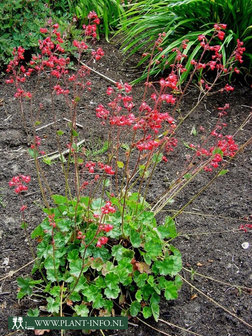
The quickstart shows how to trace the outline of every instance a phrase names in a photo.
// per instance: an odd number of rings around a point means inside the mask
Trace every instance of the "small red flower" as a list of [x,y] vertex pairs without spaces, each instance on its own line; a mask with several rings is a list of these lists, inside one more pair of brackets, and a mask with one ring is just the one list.
[[21,213],[22,212],[27,209],[27,205],[22,205],[20,209]]

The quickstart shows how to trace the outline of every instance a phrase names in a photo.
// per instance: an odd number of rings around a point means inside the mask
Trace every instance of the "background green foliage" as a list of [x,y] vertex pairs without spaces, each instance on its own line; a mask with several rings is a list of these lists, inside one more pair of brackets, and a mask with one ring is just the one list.
[[42,36],[40,35],[39,28],[44,25],[46,18],[50,17],[50,10],[46,5],[46,1],[26,0],[2,0],[0,3],[0,64],[7,64],[12,56],[13,47],[21,46],[28,50],[38,45],[38,41]]
[[57,16],[68,15],[73,16],[78,19],[77,24],[79,28],[85,23],[87,23],[87,17],[90,11],[95,11],[98,15],[101,20],[101,24],[98,31],[104,33],[107,40],[108,40],[109,35],[111,28],[115,27],[119,23],[119,19],[123,10],[122,4],[125,1],[115,0],[67,0],[53,1],[49,1],[50,5],[54,12]]
[[[62,28],[68,33],[67,38],[72,39],[78,39],[82,31],[82,25],[87,22],[87,16],[90,11],[96,11],[101,20],[101,24],[99,28],[99,32],[104,33],[107,40],[112,26],[115,28],[123,9],[121,0],[62,0],[58,1],[48,0],[0,0],[0,66],[8,63],[12,56],[12,52],[14,47],[22,46],[27,50],[34,52],[34,48],[38,46],[38,41],[42,36],[39,31],[40,27],[44,27],[48,19],[52,18],[54,22],[58,22]],[[73,18],[78,19],[73,21]]]
[[[188,47],[184,54],[190,54],[198,43],[197,38],[198,34],[210,34],[214,23],[223,23],[227,24],[226,35],[221,52],[226,60],[236,45],[237,38],[243,41],[247,50],[245,57],[244,67],[251,68],[252,60],[251,48],[252,48],[252,0],[181,0],[145,0],[143,1],[136,1],[129,6],[122,19],[122,26],[120,32],[122,34],[124,51],[131,55],[138,52],[150,51],[159,33],[166,32],[166,37],[162,46],[165,49],[155,55],[155,59],[162,63],[153,68],[151,74],[156,74],[164,68],[164,63],[167,59],[162,60],[161,55],[170,53],[173,48],[180,46],[181,42],[185,39],[189,40]],[[176,53],[172,53],[168,60],[172,64]],[[199,48],[194,51],[194,58],[197,58]],[[148,57],[146,57],[139,63],[141,64],[146,61]],[[141,79],[145,78],[144,74]]]
[[[44,26],[48,18],[52,17],[54,21],[60,23],[61,27],[68,32],[68,39],[80,38],[82,24],[87,23],[86,18],[90,11],[95,10],[101,19],[98,33],[104,33],[107,40],[110,32],[121,24],[120,32],[123,39],[123,50],[130,55],[139,52],[150,51],[159,33],[165,31],[167,35],[163,44],[164,51],[155,54],[155,60],[160,61],[151,71],[151,75],[157,74],[164,69],[166,59],[161,58],[162,54],[169,55],[168,62],[173,62],[176,53],[170,53],[174,47],[178,47],[185,38],[189,39],[188,47],[184,54],[193,54],[196,59],[199,51],[196,47],[198,34],[210,34],[214,23],[226,23],[228,27],[222,50],[224,60],[228,58],[235,45],[237,38],[243,40],[247,50],[245,57],[244,68],[251,69],[252,61],[252,0],[144,0],[140,1],[112,0],[61,0],[57,1],[49,0],[1,0],[0,5],[0,66],[8,63],[12,55],[13,47],[21,46],[33,52],[37,44],[38,39],[42,37],[39,32],[39,28]],[[140,60],[139,65],[148,61],[148,56]],[[182,76],[183,81],[187,75],[189,71]],[[144,80],[146,72],[139,78]]]

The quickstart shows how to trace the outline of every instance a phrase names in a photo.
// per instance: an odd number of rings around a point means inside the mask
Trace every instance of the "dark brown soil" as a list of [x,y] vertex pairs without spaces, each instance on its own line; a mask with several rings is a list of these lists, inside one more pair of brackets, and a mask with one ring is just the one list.
[[[251,191],[250,184],[252,159],[250,148],[246,147],[228,166],[229,173],[220,177],[189,206],[185,209],[184,213],[177,217],[177,231],[182,234],[173,243],[182,253],[184,267],[203,274],[221,282],[194,275],[193,279],[190,273],[184,270],[180,274],[197,288],[184,283],[177,300],[168,302],[162,299],[160,319],[187,329],[187,332],[161,322],[157,323],[151,319],[146,321],[149,325],[161,331],[157,331],[135,319],[129,320],[136,325],[129,325],[129,330],[116,333],[104,331],[105,335],[143,336],[167,334],[177,336],[191,335],[216,336],[248,336],[252,334],[252,330],[248,325],[251,321],[251,293],[252,281],[251,258],[251,232],[238,231],[241,224],[247,224],[246,218],[251,214]],[[20,226],[19,199],[8,186],[8,181],[16,174],[30,174],[32,178],[28,194],[25,198],[30,210],[28,218],[30,231],[38,224],[42,215],[39,207],[41,200],[33,162],[27,152],[29,141],[23,129],[17,103],[13,96],[13,89],[4,82],[2,77],[0,97],[0,208],[0,242],[1,246],[0,261],[0,312],[1,316],[0,335],[8,335],[7,324],[7,316],[24,316],[29,308],[41,303],[26,300],[16,301],[17,287],[16,278],[20,275],[24,276],[29,274],[32,265],[27,266],[10,277],[2,278],[12,271],[17,270],[32,260],[24,233]],[[234,134],[251,111],[251,89],[237,84],[235,91],[228,95],[214,95],[203,101],[199,107],[188,119],[181,128],[178,135],[180,145],[169,157],[169,164],[161,163],[152,182],[148,201],[153,202],[164,192],[185,162],[186,149],[183,145],[183,141],[189,142],[196,141],[190,130],[202,125],[208,130],[212,129],[217,117],[217,107],[229,102],[231,107],[227,118],[228,126],[225,134]],[[91,77],[93,90],[82,99],[82,105],[77,121],[85,128],[79,129],[80,139],[85,139],[85,147],[95,150],[101,147],[105,139],[104,131],[95,115],[95,106],[107,100],[106,88],[110,83],[92,72]],[[123,59],[116,47],[104,43],[105,56],[100,63],[93,67],[115,81],[132,81],[136,76],[136,71],[132,67],[135,63],[134,59],[122,64]],[[174,209],[179,209],[191,199],[214,175],[203,173],[176,197],[173,204],[166,206],[159,218],[161,222],[164,215],[170,215]],[[46,90],[49,84],[42,79],[40,83],[40,101],[45,107],[40,116],[41,126],[49,123],[54,120],[47,106],[50,98]],[[48,167],[46,173],[50,179],[50,185],[54,193],[60,193],[64,182],[56,164]],[[42,139],[42,148],[49,153],[56,150],[52,139],[53,127],[47,127],[37,133]],[[181,107],[181,112],[184,116],[197,99],[197,90],[192,86]],[[247,141],[251,135],[251,124],[247,124],[234,138],[240,146]],[[64,103],[58,98],[57,105],[57,117],[62,118]],[[196,290],[198,289],[237,316],[233,316]],[[135,88],[134,101],[141,101],[141,85]],[[67,331],[66,335],[81,335],[80,331],[75,333]],[[18,335],[33,335],[28,332],[17,332]],[[250,244],[246,250],[242,246],[244,241]],[[58,330],[47,335],[60,335]],[[60,121],[58,127],[63,127],[65,121]],[[251,289],[242,289],[238,286],[244,286]]]

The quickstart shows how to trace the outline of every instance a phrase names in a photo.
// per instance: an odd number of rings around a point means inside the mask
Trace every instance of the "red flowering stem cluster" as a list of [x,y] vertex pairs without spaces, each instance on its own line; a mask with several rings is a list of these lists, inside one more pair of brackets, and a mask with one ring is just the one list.
[[[73,47],[79,54],[77,70],[75,73],[70,73],[68,69],[70,59],[65,50],[65,45],[64,36],[60,31],[58,24],[54,24],[49,20],[47,26],[40,29],[40,32],[45,35],[44,39],[39,41],[39,45],[40,53],[32,56],[31,60],[25,65],[22,64],[24,60],[24,48],[20,47],[13,50],[13,60],[8,64],[7,71],[9,78],[6,82],[15,86],[16,90],[14,97],[19,100],[22,117],[26,128],[24,112],[24,100],[32,101],[34,93],[25,89],[25,85],[30,76],[34,73],[43,73],[48,77],[51,90],[51,107],[55,122],[56,120],[56,114],[54,110],[54,96],[63,95],[65,99],[72,122],[72,128],[76,130],[77,106],[81,93],[85,90],[91,90],[91,81],[84,78],[91,72],[85,66],[81,66],[79,62],[83,54],[89,52],[90,54],[90,60],[95,59],[97,62],[105,54],[101,48],[96,49],[91,49],[86,42],[86,39],[94,40],[96,37],[96,32],[97,26],[100,22],[95,12],[91,12],[88,17],[89,23],[87,26],[83,26],[85,36],[85,40],[81,41],[73,40]],[[75,184],[77,195],[79,192],[78,169],[76,168]],[[37,151],[40,144],[35,138],[33,151]],[[66,181],[66,185],[68,185],[68,170],[63,167]],[[78,162],[77,153],[72,152],[77,167]],[[56,135],[59,153],[61,153],[58,136]],[[71,143],[75,143],[78,140],[72,136]],[[39,164],[37,161],[36,166],[39,170]],[[32,121],[35,129],[35,120]],[[39,108],[43,109],[42,103]],[[31,108],[31,117],[33,112]],[[73,144],[70,148],[74,148]]]
[[[234,61],[241,63],[244,50],[242,43],[238,39],[236,48],[228,64],[222,65],[221,44],[213,44],[217,38],[222,41],[225,35],[225,24],[215,25],[213,36],[209,39],[201,34],[198,38],[202,51],[198,61],[192,60],[193,69],[190,78],[183,91],[181,91],[179,82],[181,74],[188,70],[183,63],[186,58],[184,50],[188,47],[186,39],[180,46],[172,51],[177,53],[174,62],[171,66],[169,75],[160,79],[158,83],[149,82],[149,73],[145,86],[143,100],[139,103],[134,103],[131,93],[132,89],[131,84],[119,82],[113,87],[107,87],[107,94],[111,100],[107,105],[99,104],[96,109],[96,114],[103,124],[109,128],[109,158],[106,163],[89,161],[84,163],[81,171],[86,171],[93,176],[92,181],[86,180],[80,183],[77,147],[77,139],[74,133],[76,129],[77,107],[81,93],[85,90],[90,90],[91,82],[85,78],[89,73],[88,69],[80,64],[81,56],[89,50],[93,61],[99,61],[105,52],[100,48],[91,51],[86,42],[87,38],[92,40],[96,38],[96,25],[100,23],[96,13],[92,12],[88,16],[89,24],[83,26],[86,39],[82,41],[73,40],[73,46],[78,54],[78,66],[75,73],[69,73],[68,67],[70,60],[65,51],[63,35],[60,33],[58,24],[48,24],[48,26],[40,29],[45,38],[39,42],[40,54],[34,55],[27,66],[19,64],[24,60],[24,49],[20,47],[14,50],[13,54],[14,58],[8,66],[7,72],[11,75],[6,83],[15,85],[16,89],[15,98],[19,99],[21,105],[24,100],[32,101],[33,93],[25,90],[25,81],[35,72],[39,73],[44,72],[48,74],[51,88],[52,105],[54,105],[54,96],[63,95],[66,103],[69,108],[71,119],[71,138],[68,146],[70,155],[69,155],[65,175],[67,185],[70,163],[70,156],[74,158],[75,174],[75,186],[78,202],[81,193],[90,183],[96,183],[96,189],[107,175],[116,178],[116,191],[123,204],[122,225],[123,232],[124,211],[128,192],[138,172],[140,180],[139,193],[144,182],[146,186],[145,194],[158,162],[152,160],[154,154],[161,155],[163,161],[168,162],[168,154],[174,150],[178,143],[175,133],[178,127],[174,116],[184,94],[194,75],[198,71],[216,71],[217,75],[211,86],[201,78],[200,86],[204,95],[210,91],[222,73],[227,74],[233,71],[238,72],[237,68],[233,68]],[[205,143],[199,146],[191,144],[191,148],[195,151],[192,161],[198,161],[198,167],[191,171],[195,174],[202,170],[210,171],[222,164],[223,158],[234,156],[238,148],[231,135],[222,135],[221,129],[225,127],[224,123],[218,123],[211,134],[211,139],[215,139],[214,144],[210,147]],[[112,204],[107,203],[102,208],[96,235],[98,248],[107,243],[107,236],[97,238],[101,232],[108,232],[112,229],[110,224],[104,224],[105,217],[116,211]],[[123,130],[131,135],[131,141],[129,146],[123,154],[119,153],[123,139],[121,137]],[[153,59],[154,51],[162,52],[162,44],[166,34],[160,34],[154,46],[151,56],[150,66],[154,63]],[[118,159],[123,155],[123,172],[121,189],[117,191],[119,176]],[[37,152],[42,140],[35,135],[32,149]],[[204,56],[209,51],[213,57],[211,61],[203,63]],[[231,91],[234,89],[227,83],[221,91]],[[84,242],[85,238],[82,232],[78,231],[77,238]],[[152,168],[149,178],[145,181],[145,174],[152,164]],[[39,172],[39,163],[35,156],[35,164]],[[179,99],[174,95],[177,91],[181,93]],[[153,90],[152,94],[147,98],[148,90]],[[139,172],[139,165],[142,165],[141,174]],[[224,107],[220,113],[226,114]],[[41,185],[40,177],[38,172],[39,181]],[[185,117],[179,124],[183,122]]]

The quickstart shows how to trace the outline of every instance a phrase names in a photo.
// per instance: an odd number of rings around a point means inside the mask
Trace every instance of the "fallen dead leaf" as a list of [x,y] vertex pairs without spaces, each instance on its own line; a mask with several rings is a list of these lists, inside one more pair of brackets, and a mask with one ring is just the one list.
[[142,262],[136,262],[135,264],[137,268],[140,273],[145,273],[150,274],[151,272],[150,268],[146,263]]
[[66,303],[68,306],[72,306],[73,305],[73,301],[68,299],[66,302]]
[[194,300],[199,296],[197,294],[193,294],[190,299],[193,300]]
[[46,330],[40,329],[38,330],[34,330],[34,334],[37,335],[44,335],[45,332],[50,332],[50,330]]

